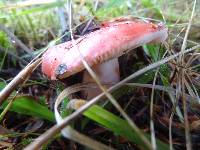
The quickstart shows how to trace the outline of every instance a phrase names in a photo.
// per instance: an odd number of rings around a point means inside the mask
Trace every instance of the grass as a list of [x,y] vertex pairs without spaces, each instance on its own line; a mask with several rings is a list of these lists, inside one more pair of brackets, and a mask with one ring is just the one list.
[[[154,147],[161,149],[184,148],[190,149],[191,147],[196,148],[197,143],[194,142],[194,135],[199,140],[197,127],[194,132],[190,132],[190,128],[189,124],[200,119],[198,113],[200,112],[193,107],[199,107],[199,102],[194,105],[188,105],[188,95],[199,100],[199,83],[198,79],[199,75],[199,51],[185,55],[181,62],[176,59],[160,66],[159,70],[155,70],[149,71],[130,82],[144,83],[148,83],[152,84],[152,91],[143,87],[137,88],[128,88],[121,96],[119,91],[120,98],[117,100],[124,111],[136,124],[150,140],[150,133],[155,136],[151,139],[155,139]],[[114,17],[131,15],[156,19],[165,22],[168,26],[170,35],[166,44],[161,46],[159,45],[143,45],[144,54],[128,54],[124,56],[124,71],[122,75],[124,78],[149,64],[156,62],[162,59],[164,54],[171,55],[182,49],[188,49],[191,45],[182,44],[183,40],[180,40],[180,37],[184,38],[184,34],[188,24],[192,9],[192,5],[189,1],[177,0],[174,1],[170,0],[167,3],[163,0],[141,0],[140,2],[133,0],[129,1],[119,0],[99,1],[99,7],[95,12],[93,1],[85,0],[80,2],[75,0],[73,3],[73,13],[74,23],[77,25],[81,24],[81,18],[84,20],[89,19],[92,15],[101,20],[106,20]],[[48,44],[61,36],[61,26],[57,12],[59,7],[65,8],[66,1],[59,1],[36,5],[26,3],[16,6],[2,1],[0,4],[0,22],[11,31],[29,48],[37,52]],[[42,119],[46,124],[47,121],[54,121],[53,111],[52,106],[55,98],[59,93],[58,87],[62,87],[64,83],[56,83],[48,82],[40,83],[41,80],[46,79],[39,70],[30,79],[33,83],[22,87],[18,98],[14,102],[7,113],[5,102],[1,107],[1,111],[5,110],[6,112],[1,114],[2,121],[6,121],[5,127],[16,129],[25,133],[23,126],[11,125],[9,120],[11,116],[18,116],[14,122],[21,119],[26,122],[27,118],[22,118],[27,115]],[[93,106],[83,114],[90,119],[85,119],[79,120],[84,126],[82,132],[95,139],[99,139],[102,143],[110,144],[116,148],[123,144],[122,149],[129,145],[129,149],[146,146],[130,126],[119,114],[110,102],[107,107]],[[4,50],[0,52],[0,76],[3,80],[8,82],[12,77],[9,68],[23,68],[23,66],[16,57],[11,57],[9,53],[13,53],[22,60],[29,61],[26,53],[20,53],[19,46],[14,43],[4,31],[0,31],[0,45]],[[191,27],[188,31],[189,35],[189,40],[199,42],[198,35],[191,35],[199,24],[199,8],[198,10],[199,3],[197,2],[196,10],[194,12],[194,18],[190,23]],[[178,91],[175,95],[169,92],[166,93],[155,90],[153,85],[160,85],[174,88]],[[18,139],[23,147],[31,141],[20,140],[20,136],[12,137]],[[61,147],[62,144],[53,142],[52,144],[48,144],[49,149],[55,146]],[[154,132],[150,132],[150,120],[153,121]],[[181,131],[175,128],[179,123],[183,127]],[[74,122],[74,128],[78,130],[81,127]],[[185,69],[182,76],[179,71],[181,67]],[[33,96],[34,97],[23,96],[22,92]],[[37,103],[37,99],[43,99],[42,104]],[[54,141],[62,141],[59,135]],[[25,135],[31,139],[35,137],[31,135]],[[7,71],[9,76],[1,75]],[[44,124],[46,131],[50,126]],[[188,139],[189,143],[185,143],[184,138]],[[144,119],[142,120],[134,116],[139,116]],[[184,61],[188,62],[183,67]],[[162,134],[162,129],[167,132]],[[41,134],[44,130],[39,129]],[[149,116],[150,111],[153,118]],[[187,38],[183,39],[186,43]],[[175,47],[177,43],[181,44]],[[175,137],[178,142],[176,144]],[[67,145],[66,141],[63,145]],[[175,34],[175,37],[170,34]],[[177,136],[176,131],[180,136]],[[187,131],[185,135],[184,130]],[[183,94],[177,94],[178,92]]]

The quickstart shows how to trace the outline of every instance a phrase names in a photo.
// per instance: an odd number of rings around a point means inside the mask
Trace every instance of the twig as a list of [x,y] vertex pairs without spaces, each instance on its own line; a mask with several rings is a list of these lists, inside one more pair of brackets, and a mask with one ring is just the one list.
[[0,106],[3,102],[3,101],[7,99],[8,97],[17,86],[25,81],[31,74],[35,69],[41,62],[41,59],[37,59],[36,61],[28,65],[13,79],[0,93]]
[[[96,103],[102,98],[105,96],[105,93],[101,93],[101,94],[97,96],[81,107],[70,115],[64,119],[62,123],[58,125],[55,125],[48,130],[37,138],[37,139],[26,147],[25,150],[35,150],[40,148],[43,144],[47,143],[48,139],[49,139],[57,134],[64,128],[72,122],[85,111],[90,107]],[[122,86],[127,82],[134,78],[135,78],[148,71],[154,69],[167,62],[183,54],[183,53],[187,53],[193,51],[198,48],[200,48],[200,45],[197,45],[187,50],[178,53],[161,60],[146,67],[134,73],[128,77],[121,81],[107,90],[110,92],[117,89]]]

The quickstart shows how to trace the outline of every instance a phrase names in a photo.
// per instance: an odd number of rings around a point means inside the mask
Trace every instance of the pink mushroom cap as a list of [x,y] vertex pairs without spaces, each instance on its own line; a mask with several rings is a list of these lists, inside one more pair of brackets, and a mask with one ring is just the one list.
[[95,65],[100,64],[110,59],[118,57],[128,51],[137,47],[145,44],[154,42],[155,43],[159,43],[165,41],[168,35],[168,31],[167,27],[163,24],[153,24],[153,23],[137,19],[124,19],[111,22],[104,23],[100,29],[96,31],[90,33],[76,40],[75,39],[76,46],[73,46],[72,41],[70,41],[54,46],[50,48],[43,54],[42,61],[42,71],[45,75],[53,80],[58,79],[65,78],[70,76],[85,69],[81,61],[80,52],[84,58],[91,67]]

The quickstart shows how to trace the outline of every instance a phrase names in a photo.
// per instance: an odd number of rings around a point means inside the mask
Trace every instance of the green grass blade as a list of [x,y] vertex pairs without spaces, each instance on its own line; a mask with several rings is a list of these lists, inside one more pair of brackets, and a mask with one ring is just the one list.
[[17,12],[14,8],[12,11],[3,12],[3,10],[0,16],[0,19],[6,18],[9,19],[9,18],[19,16],[26,15],[34,13],[43,12],[48,10],[52,8],[59,7],[63,6],[65,2],[66,1],[62,1],[60,2],[56,2],[42,5],[28,8],[29,9],[17,9]]
[[[116,134],[124,137],[136,144],[140,147],[142,147],[146,149],[145,145],[141,139],[137,137],[139,137],[132,129],[128,123],[124,120],[115,115],[100,107],[96,105],[91,107],[85,112],[84,111],[84,116],[85,116],[98,123],[106,128],[110,130]],[[159,150],[168,150],[169,148],[167,144],[157,139],[156,141]],[[143,134],[149,139],[150,139],[150,135],[145,133]]]
[[[36,117],[48,120],[52,122],[55,120],[53,112],[51,111],[46,107],[36,102],[35,101],[33,97],[27,96],[20,96],[16,98],[15,99],[12,104],[12,105],[9,110],[15,112],[25,115],[35,116]],[[8,105],[8,101],[5,101],[1,107],[1,109],[3,109]]]

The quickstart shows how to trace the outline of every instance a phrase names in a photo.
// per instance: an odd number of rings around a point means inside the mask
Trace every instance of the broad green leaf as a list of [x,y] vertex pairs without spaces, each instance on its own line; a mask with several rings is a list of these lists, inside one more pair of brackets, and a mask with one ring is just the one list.
[[157,61],[158,61],[159,57],[160,50],[159,49],[159,45],[153,45],[149,44],[147,45],[143,45],[143,47],[144,51],[148,54],[146,55],[149,55],[154,62]]
[[[16,97],[12,104],[11,108],[8,110],[15,112],[25,115],[35,116],[36,117],[48,120],[53,122],[55,120],[53,112],[51,111],[46,107],[36,102],[33,97],[29,96],[20,96]],[[8,103],[6,100],[0,108],[3,109],[5,108]]]

